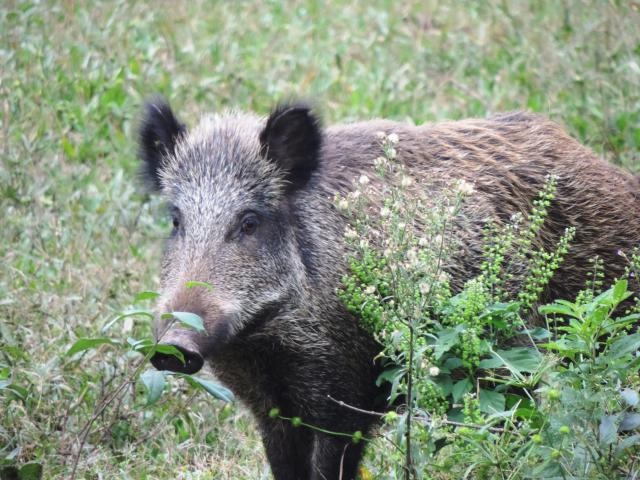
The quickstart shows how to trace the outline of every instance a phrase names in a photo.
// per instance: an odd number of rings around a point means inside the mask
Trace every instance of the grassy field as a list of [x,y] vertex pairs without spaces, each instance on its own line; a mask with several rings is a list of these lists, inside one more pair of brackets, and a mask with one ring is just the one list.
[[[0,386],[0,408],[0,464],[20,466],[30,462],[44,466],[44,478],[69,477],[77,462],[77,478],[270,478],[253,421],[240,405],[226,405],[174,381],[160,403],[147,408],[141,384],[128,384],[102,413],[95,409],[131,372],[134,361],[106,346],[79,356],[64,356],[76,338],[98,336],[105,323],[132,304],[135,294],[158,287],[159,253],[169,227],[162,204],[146,195],[136,178],[136,124],[143,99],[156,91],[166,96],[189,126],[203,113],[232,107],[267,113],[276,100],[298,95],[315,101],[327,123],[377,117],[423,122],[523,109],[541,112],[566,126],[573,135],[611,161],[640,172],[640,2],[599,0],[543,2],[348,1],[318,2],[242,1],[237,2],[3,1],[0,6],[0,210],[3,214],[0,238]],[[144,318],[118,324],[122,338],[150,333]],[[82,429],[94,419],[84,443]]]

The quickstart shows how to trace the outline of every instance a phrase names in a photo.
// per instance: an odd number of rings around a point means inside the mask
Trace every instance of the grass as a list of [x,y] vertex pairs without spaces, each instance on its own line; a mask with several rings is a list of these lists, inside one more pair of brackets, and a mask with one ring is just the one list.
[[[300,95],[315,101],[328,123],[381,116],[418,122],[475,116],[516,109],[537,110],[564,124],[573,135],[611,161],[640,172],[640,3],[627,1],[483,2],[282,2],[176,2],[4,1],[0,7],[0,209],[3,213],[0,243],[0,373],[24,390],[22,397],[0,389],[0,459],[18,465],[36,461],[44,466],[45,478],[68,477],[80,429],[93,413],[96,402],[130,371],[132,363],[105,347],[78,358],[63,355],[78,336],[97,336],[104,323],[130,304],[138,291],[157,289],[161,245],[168,228],[162,205],[145,194],[136,178],[135,127],[143,98],[158,91],[168,97],[187,124],[193,125],[201,113],[226,108],[252,109],[266,114],[277,99]],[[141,387],[134,385],[99,418],[79,458],[79,478],[269,478],[268,468],[252,420],[239,405],[223,405],[173,382],[170,393],[156,406],[145,408]],[[148,334],[149,324],[138,321],[122,325],[126,335]]]

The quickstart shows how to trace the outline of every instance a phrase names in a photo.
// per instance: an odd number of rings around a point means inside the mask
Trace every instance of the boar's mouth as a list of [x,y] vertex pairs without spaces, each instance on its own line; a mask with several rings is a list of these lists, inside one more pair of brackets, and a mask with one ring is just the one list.
[[184,363],[176,356],[169,354],[157,352],[152,356],[150,360],[153,366],[159,370],[166,370],[179,373],[192,374],[196,373],[203,367],[204,361],[203,355],[200,353],[200,349],[193,336],[193,332],[183,329],[171,329],[162,336],[162,344],[174,346],[181,352],[184,358]]

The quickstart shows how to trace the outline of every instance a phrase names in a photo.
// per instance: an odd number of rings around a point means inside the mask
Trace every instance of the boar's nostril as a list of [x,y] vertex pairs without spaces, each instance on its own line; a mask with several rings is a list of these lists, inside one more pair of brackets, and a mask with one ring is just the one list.
[[180,373],[193,374],[199,371],[203,366],[204,361],[202,356],[198,353],[187,350],[178,346],[174,345],[177,349],[181,351],[184,357],[184,364],[180,359],[173,355],[158,352],[153,355],[150,360],[154,367],[159,370],[166,370]]

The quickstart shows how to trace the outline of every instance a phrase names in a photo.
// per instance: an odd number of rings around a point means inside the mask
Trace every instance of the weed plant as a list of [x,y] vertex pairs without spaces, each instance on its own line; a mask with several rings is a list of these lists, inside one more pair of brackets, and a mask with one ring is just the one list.
[[[373,445],[369,468],[375,478],[482,478],[556,478],[595,479],[632,478],[640,472],[637,462],[640,452],[638,375],[640,334],[631,330],[640,319],[637,309],[626,310],[620,305],[632,295],[624,278],[605,291],[601,291],[604,265],[596,258],[584,289],[574,302],[560,300],[539,307],[539,298],[569,249],[575,230],[568,227],[552,251],[538,247],[538,238],[555,195],[557,179],[549,177],[526,219],[516,217],[506,224],[486,227],[480,275],[468,280],[460,292],[452,292],[446,270],[448,250],[445,239],[454,237],[452,226],[474,188],[464,180],[453,184],[435,201],[407,193],[413,182],[395,160],[397,135],[381,135],[382,157],[376,160],[380,182],[361,176],[349,197],[336,199],[338,206],[354,219],[344,234],[353,251],[349,272],[343,279],[340,297],[381,345],[381,360],[388,366],[378,380],[390,383],[389,412],[384,417],[387,426]],[[538,314],[545,317],[544,327],[528,327]],[[630,254],[629,275],[634,272],[638,255]],[[382,204],[379,215],[371,215],[371,206]],[[387,441],[394,449],[384,448]]]

